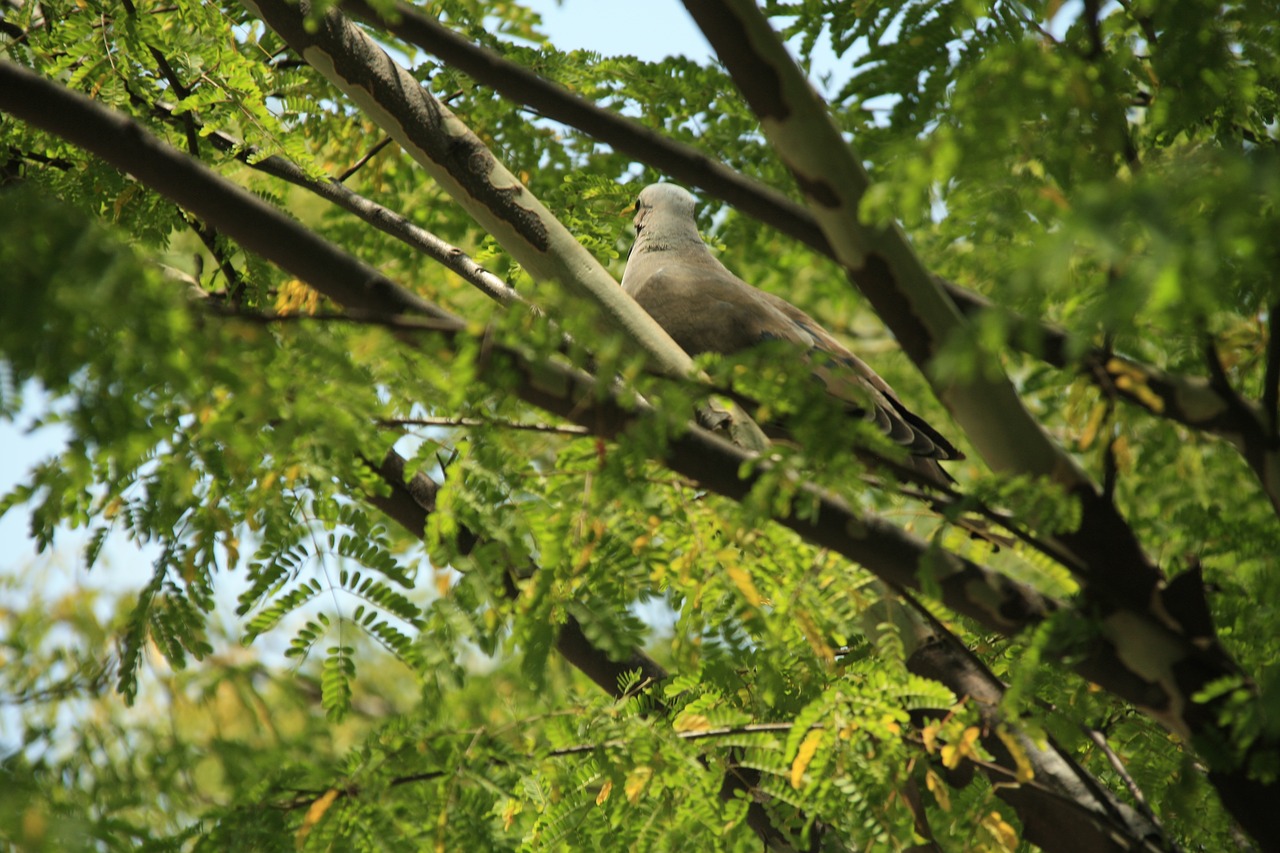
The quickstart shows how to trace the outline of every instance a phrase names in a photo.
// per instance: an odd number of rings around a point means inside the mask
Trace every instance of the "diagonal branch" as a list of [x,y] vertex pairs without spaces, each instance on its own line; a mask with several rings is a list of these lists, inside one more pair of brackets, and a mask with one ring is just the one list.
[[932,362],[946,340],[966,334],[966,324],[951,300],[928,273],[897,224],[873,228],[861,222],[858,209],[871,180],[819,97],[754,2],[747,0],[686,0],[685,4],[760,119],[763,130],[801,187],[817,220],[855,285],[868,299],[993,469],[1050,478],[1079,500],[1083,512],[1079,529],[1059,535],[1059,541],[1083,561],[1090,595],[1124,606],[1145,608],[1162,577],[1143,552],[1133,532],[1070,455],[1061,450],[1024,407],[998,362],[975,351],[980,362],[966,376],[936,377]]
[[[246,145],[223,131],[214,131],[206,136],[214,147],[255,169],[305,189],[353,214],[374,227],[416,249],[444,266],[500,304],[509,304],[522,301],[520,295],[504,281],[480,265],[462,250],[415,224],[407,218],[343,186],[347,174],[335,179],[315,180],[295,164],[281,155],[262,156],[256,147]],[[151,106],[153,113],[167,120],[175,118],[170,108],[162,103]]]
[[592,318],[602,332],[625,332],[627,342],[640,351],[663,373],[682,376],[693,373],[693,362],[652,318],[625,294],[605,269],[496,157],[471,130],[358,27],[333,9],[316,19],[307,0],[295,5],[285,0],[241,0],[248,10],[262,19],[297,53],[303,56],[388,133],[447,192],[536,280],[554,282],[568,289],[595,309]]
[[[294,5],[288,0],[242,0],[242,4],[259,16],[298,53],[355,102],[388,133],[536,280],[553,282],[566,288],[594,310],[588,315],[602,333],[622,333],[624,343],[645,356],[650,366],[664,375],[684,377],[695,373],[693,361],[648,314],[620,288],[609,273],[494,155],[470,129],[357,26],[332,8],[316,20],[311,15],[310,0]],[[747,414],[733,406],[727,429],[739,441],[759,451],[767,447],[768,441]]]
[[625,154],[711,193],[739,210],[825,254],[832,254],[825,236],[807,210],[782,193],[736,171],[690,145],[675,141],[631,118],[601,108],[496,53],[473,44],[405,1],[395,2],[391,16],[383,17],[364,0],[347,0],[341,7],[363,21],[367,21],[426,51],[518,104],[530,107],[543,116],[579,130]]

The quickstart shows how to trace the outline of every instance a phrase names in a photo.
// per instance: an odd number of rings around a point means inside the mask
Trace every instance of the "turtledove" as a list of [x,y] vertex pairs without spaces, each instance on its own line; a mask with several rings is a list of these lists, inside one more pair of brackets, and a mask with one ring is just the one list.
[[813,374],[852,414],[872,420],[891,440],[907,449],[914,468],[943,486],[953,481],[937,462],[965,458],[944,436],[903,404],[890,385],[807,314],[781,298],[751,286],[728,270],[712,253],[699,234],[694,216],[697,202],[689,192],[674,184],[658,183],[645,187],[637,198],[634,222],[636,237],[629,254],[622,281],[624,288],[691,357],[706,352],[733,354],[770,341],[792,342],[806,359]]

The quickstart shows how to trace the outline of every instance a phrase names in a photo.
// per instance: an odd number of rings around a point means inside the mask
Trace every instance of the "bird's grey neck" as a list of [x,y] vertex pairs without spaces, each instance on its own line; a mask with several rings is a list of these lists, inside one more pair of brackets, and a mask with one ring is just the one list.
[[649,226],[642,229],[636,241],[635,251],[644,253],[653,252],[689,252],[709,254],[709,250],[695,229],[659,229]]

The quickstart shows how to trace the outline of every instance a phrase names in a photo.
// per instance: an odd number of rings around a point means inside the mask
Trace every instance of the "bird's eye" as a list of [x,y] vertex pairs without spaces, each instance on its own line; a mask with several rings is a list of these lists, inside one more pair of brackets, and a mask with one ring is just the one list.
[[637,212],[640,210],[641,203],[639,199],[637,197],[637,199],[634,206],[634,211]]

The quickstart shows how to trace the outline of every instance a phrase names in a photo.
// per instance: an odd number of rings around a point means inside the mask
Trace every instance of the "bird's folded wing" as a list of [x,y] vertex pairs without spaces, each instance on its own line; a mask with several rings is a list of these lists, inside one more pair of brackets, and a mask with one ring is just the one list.
[[763,291],[757,291],[775,310],[786,317],[807,339],[812,373],[824,386],[829,394],[865,411],[870,402],[870,417],[891,440],[906,447],[913,455],[934,459],[948,460],[963,459],[964,455],[923,419],[903,405],[891,387],[869,366],[828,333],[807,314],[779,297]]

